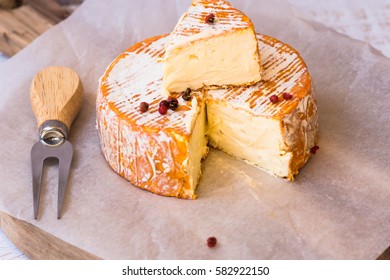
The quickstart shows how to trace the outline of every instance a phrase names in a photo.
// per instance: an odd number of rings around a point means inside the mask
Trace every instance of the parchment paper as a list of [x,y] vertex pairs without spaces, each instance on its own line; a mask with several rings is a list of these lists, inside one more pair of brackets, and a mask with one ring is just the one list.
[[[95,102],[98,80],[110,62],[124,50],[133,44],[148,37],[170,32],[191,1],[126,0],[116,1],[91,0],[85,2],[71,17],[43,35],[13,58],[0,65],[0,89],[2,102],[0,106],[0,150],[1,154],[0,179],[0,210],[37,226],[61,239],[102,258],[109,259],[374,259],[390,245],[390,93],[390,61],[368,45],[338,34],[322,25],[300,19],[298,14],[284,1],[230,1],[252,18],[257,31],[280,39],[300,51],[311,72],[318,101],[320,129],[320,149],[302,170],[293,183],[272,176],[213,149],[204,164],[204,173],[198,188],[199,199],[190,201],[158,196],[136,188],[113,172],[103,158],[95,125]],[[75,154],[62,219],[56,220],[57,194],[57,169],[53,162],[45,171],[39,221],[33,219],[30,161],[30,149],[37,140],[36,124],[29,102],[29,89],[31,81],[36,72],[48,65],[62,65],[72,67],[81,75],[85,89],[85,99],[82,110],[69,133]],[[218,246],[210,250],[205,243],[208,236],[217,236]]]

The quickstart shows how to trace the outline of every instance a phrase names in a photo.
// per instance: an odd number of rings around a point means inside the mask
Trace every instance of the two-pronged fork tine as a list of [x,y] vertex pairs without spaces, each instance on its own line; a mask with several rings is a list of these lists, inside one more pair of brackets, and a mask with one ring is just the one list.
[[57,158],[59,162],[58,198],[57,213],[57,218],[61,218],[61,212],[63,205],[73,153],[73,149],[71,143],[67,140],[70,127],[74,119],[81,108],[83,88],[79,77],[72,69],[56,66],[46,68],[39,72],[33,80],[31,87],[30,99],[33,111],[37,120],[39,131],[39,141],[32,148],[31,155],[33,190],[34,218],[37,219],[38,213],[41,189],[43,165],[46,158]]
[[43,155],[40,150],[41,146],[40,141],[33,146],[33,147],[31,151],[31,163],[32,169],[33,189],[33,193],[34,215],[34,219],[37,219],[40,198],[41,188],[43,165],[44,160],[42,155]]
[[73,149],[71,143],[67,140],[63,145],[64,152],[61,152],[61,156],[59,159],[59,180],[58,195],[57,214],[57,218],[60,219],[61,215],[61,211],[63,206],[66,188],[68,183],[68,180],[70,169],[73,153]]
[[71,144],[69,141],[65,141],[59,146],[55,147],[51,147],[41,143],[42,142],[37,142],[33,147],[31,151],[31,158],[33,181],[33,194],[34,214],[34,218],[37,219],[38,215],[42,180],[43,166],[46,159],[51,158],[57,158],[59,162],[58,196],[57,213],[57,218],[60,219],[66,190],[67,186],[70,169],[73,153],[73,149]]

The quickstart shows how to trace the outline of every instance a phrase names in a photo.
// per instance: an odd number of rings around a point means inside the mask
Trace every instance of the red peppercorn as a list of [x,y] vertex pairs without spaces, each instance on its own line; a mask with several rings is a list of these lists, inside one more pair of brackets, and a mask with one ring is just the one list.
[[169,108],[169,102],[167,100],[163,100],[159,103],[159,107],[164,106],[168,108]]
[[178,101],[177,99],[173,97],[169,97],[168,99],[169,105],[169,109],[173,110],[174,112],[178,107]]
[[163,105],[162,104],[159,108],[159,113],[162,115],[166,115],[168,111],[168,107]]
[[310,154],[311,152],[314,156],[319,148],[319,146],[313,146],[310,150]]
[[274,104],[276,104],[279,100],[278,96],[277,95],[273,95],[268,99]]
[[282,95],[285,100],[291,100],[293,96],[290,94],[286,92],[285,91]]
[[215,247],[216,243],[217,245],[217,241],[216,237],[209,237],[207,240],[207,246],[211,248],[214,247]]
[[210,24],[214,24],[216,20],[215,14],[213,13],[208,14],[205,18],[205,23]]
[[148,111],[149,107],[149,104],[146,102],[141,102],[140,105],[139,109],[141,113],[143,113],[147,111]]

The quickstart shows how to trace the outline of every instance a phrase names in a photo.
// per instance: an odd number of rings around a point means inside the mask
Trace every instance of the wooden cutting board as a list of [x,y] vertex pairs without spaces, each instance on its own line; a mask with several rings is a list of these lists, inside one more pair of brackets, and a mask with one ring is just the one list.
[[31,259],[50,260],[82,260],[86,259],[90,260],[99,259],[99,258],[64,241],[48,233],[29,223],[17,219],[3,212],[0,212],[0,227],[12,242]]

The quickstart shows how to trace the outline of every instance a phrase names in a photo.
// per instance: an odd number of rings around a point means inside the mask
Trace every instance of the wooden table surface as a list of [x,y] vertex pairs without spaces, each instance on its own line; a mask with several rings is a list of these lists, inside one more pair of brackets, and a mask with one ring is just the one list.
[[14,9],[0,9],[0,52],[7,56],[12,56],[25,47],[36,38],[54,25],[68,17],[77,6],[81,0],[67,0],[68,5],[62,5],[59,3],[65,1],[47,0],[24,0],[23,5]]
[[[369,1],[363,0],[350,1],[346,0],[341,1],[337,0],[322,1],[312,0],[286,0],[292,5],[296,7],[299,11],[299,16],[307,20],[318,22],[352,38],[364,41],[370,44],[382,52],[385,57],[390,58],[390,0],[373,0]],[[7,60],[7,56],[12,56],[27,45],[35,38],[55,24],[68,16],[75,6],[70,6],[66,7],[59,5],[53,0],[24,0],[25,5],[16,10],[10,11],[0,10],[0,63]],[[7,237],[0,229],[0,259],[28,259]],[[377,259],[390,259],[390,245],[389,248]],[[27,15],[29,20],[35,23],[19,20]],[[74,0],[73,3],[78,3],[83,0]],[[72,1],[58,1],[63,2],[72,3]]]

